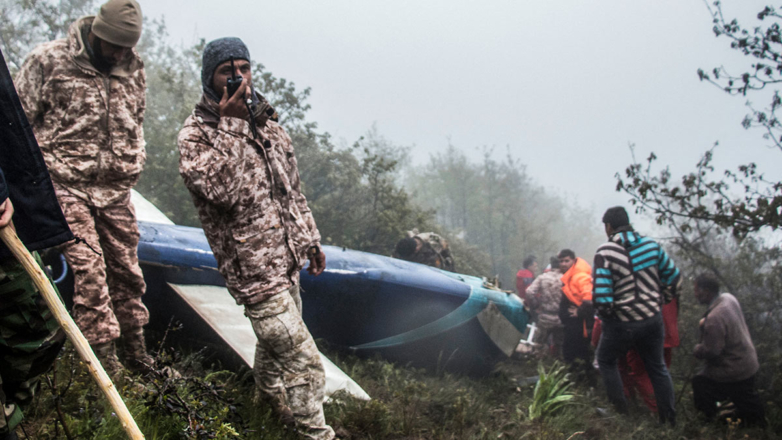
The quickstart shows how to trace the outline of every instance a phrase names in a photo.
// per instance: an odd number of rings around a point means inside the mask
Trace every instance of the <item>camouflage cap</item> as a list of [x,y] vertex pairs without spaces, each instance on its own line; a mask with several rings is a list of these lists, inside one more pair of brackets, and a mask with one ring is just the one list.
[[92,32],[101,39],[110,43],[123,47],[134,47],[140,38],[142,27],[143,19],[140,6],[135,0],[110,0],[102,5],[99,12],[95,18],[92,25]]

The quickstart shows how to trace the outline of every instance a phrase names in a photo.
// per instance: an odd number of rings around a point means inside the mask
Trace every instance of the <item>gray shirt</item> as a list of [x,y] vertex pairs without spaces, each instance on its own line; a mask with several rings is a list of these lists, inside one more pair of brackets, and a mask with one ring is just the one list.
[[705,361],[705,365],[699,374],[718,382],[734,382],[748,379],[758,371],[759,365],[755,348],[753,344],[740,306],[736,298],[729,293],[722,293],[713,300],[704,316],[704,322],[701,328],[701,342],[695,346],[694,356]]

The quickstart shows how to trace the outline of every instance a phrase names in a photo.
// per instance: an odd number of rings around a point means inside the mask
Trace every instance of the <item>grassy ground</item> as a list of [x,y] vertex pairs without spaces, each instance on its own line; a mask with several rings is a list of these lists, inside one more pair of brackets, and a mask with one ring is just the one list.
[[[752,439],[777,438],[782,429],[782,413],[778,407],[779,397],[772,395],[767,410],[771,426],[766,431],[745,429],[730,424],[704,423],[695,415],[688,386],[677,406],[679,422],[675,428],[661,427],[644,407],[635,407],[629,417],[611,414],[602,387],[590,388],[577,383],[572,387],[575,397],[558,412],[530,419],[529,407],[533,400],[534,385],[524,384],[524,379],[538,374],[536,360],[509,360],[499,364],[492,375],[482,378],[472,378],[444,372],[430,372],[389,363],[379,358],[362,359],[330,351],[331,359],[362,386],[374,399],[365,403],[340,394],[325,407],[327,421],[341,433],[351,439],[726,439]],[[163,375],[152,379],[129,378],[118,384],[147,439],[215,438],[278,439],[297,438],[292,431],[278,423],[268,407],[253,401],[252,378],[247,370],[231,373],[214,364],[207,366],[203,353],[194,353],[180,359],[165,355],[161,357],[184,374],[182,379],[173,379]],[[30,439],[124,439],[120,426],[72,350],[68,348],[58,360],[56,372],[48,374],[23,426]],[[685,381],[676,379],[677,400]],[[64,432],[63,421],[71,436]]]

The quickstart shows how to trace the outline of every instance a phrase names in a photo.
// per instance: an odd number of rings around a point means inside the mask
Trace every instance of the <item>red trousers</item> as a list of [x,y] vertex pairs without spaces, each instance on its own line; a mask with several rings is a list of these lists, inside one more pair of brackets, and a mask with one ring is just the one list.
[[[620,358],[618,361],[618,366],[624,387],[624,391],[628,400],[632,400],[637,392],[651,411],[657,412],[657,406],[653,388],[649,377],[644,367],[643,361],[636,350],[630,350],[624,359]],[[667,368],[670,369],[672,357],[672,348],[664,347],[664,360]]]

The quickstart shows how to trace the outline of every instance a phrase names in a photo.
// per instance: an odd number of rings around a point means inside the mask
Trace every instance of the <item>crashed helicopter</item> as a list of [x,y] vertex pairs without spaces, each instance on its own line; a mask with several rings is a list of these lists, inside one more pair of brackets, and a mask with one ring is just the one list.
[[[389,360],[421,366],[481,374],[490,370],[496,361],[513,353],[527,329],[530,316],[522,301],[516,296],[496,289],[481,278],[449,272],[407,261],[333,246],[323,246],[328,266],[320,276],[314,277],[302,269],[301,282],[304,320],[314,337],[325,341],[332,347],[363,355],[377,353]],[[218,342],[231,348],[248,366],[252,366],[256,338],[249,322],[226,288],[202,229],[177,225],[134,190],[132,199],[136,208],[140,231],[139,260],[148,287],[143,301],[150,310],[153,325],[177,320],[200,340]],[[323,356],[327,371],[327,394],[341,388],[361,398],[369,398],[358,385]],[[60,289],[66,293],[71,290],[62,258],[63,269],[57,281]]]

